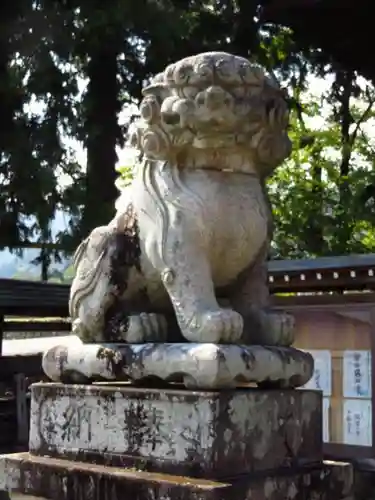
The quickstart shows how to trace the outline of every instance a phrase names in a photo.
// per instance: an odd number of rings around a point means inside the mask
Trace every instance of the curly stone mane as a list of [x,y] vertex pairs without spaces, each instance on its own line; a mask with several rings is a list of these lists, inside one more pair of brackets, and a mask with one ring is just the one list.
[[289,113],[284,94],[273,79],[267,76],[262,69],[243,58],[224,53],[215,52],[189,57],[167,67],[165,71],[155,77],[143,92],[144,98],[140,107],[141,117],[131,138],[131,144],[142,152],[147,159],[182,164],[188,163],[189,159],[184,157],[188,151],[200,151],[220,148],[241,150],[256,166],[258,175],[264,178],[290,154],[290,142],[287,136]]

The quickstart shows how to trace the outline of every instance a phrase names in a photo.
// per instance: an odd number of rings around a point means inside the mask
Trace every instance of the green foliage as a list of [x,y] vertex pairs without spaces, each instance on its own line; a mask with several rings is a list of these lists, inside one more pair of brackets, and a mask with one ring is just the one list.
[[[278,170],[269,183],[270,198],[274,208],[275,226],[274,256],[281,258],[296,258],[371,252],[375,252],[374,210],[370,211],[364,202],[364,194],[373,183],[374,179],[373,141],[371,137],[371,129],[374,125],[375,112],[374,108],[375,96],[372,86],[362,83],[362,88],[357,87],[357,98],[352,98],[352,91],[348,93],[347,102],[343,101],[343,96],[333,96],[335,87],[318,98],[308,94],[301,96],[303,113],[299,115],[295,110],[292,114],[290,134],[294,147],[290,158]],[[345,103],[347,116],[339,108],[339,99]],[[357,80],[354,76],[350,83],[357,85]],[[346,131],[345,121],[349,121]]]
[[[0,49],[2,56],[0,74],[4,85],[0,87],[0,102],[6,104],[7,109],[1,110],[4,133],[0,133],[0,217],[2,229],[0,233],[0,248],[6,247],[21,254],[19,243],[31,241],[41,244],[42,250],[35,262],[42,265],[45,280],[51,260],[60,256],[54,251],[42,245],[52,243],[51,224],[57,209],[69,211],[78,204],[78,199],[69,199],[67,187],[76,182],[80,174],[80,169],[65,142],[66,137],[72,134],[75,118],[71,104],[78,92],[76,71],[69,71],[62,66],[63,61],[59,52],[64,53],[60,28],[54,29],[62,20],[59,10],[43,9],[40,3],[16,0],[11,11],[5,6],[0,8],[0,23],[7,23],[1,28]],[[59,183],[62,174],[65,178],[65,187]]]

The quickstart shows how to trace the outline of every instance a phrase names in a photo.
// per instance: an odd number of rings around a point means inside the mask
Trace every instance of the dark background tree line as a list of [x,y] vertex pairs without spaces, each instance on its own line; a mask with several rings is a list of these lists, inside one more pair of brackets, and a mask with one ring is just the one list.
[[[185,56],[208,50],[225,50],[252,59],[271,70],[288,93],[292,113],[290,133],[294,143],[293,154],[268,185],[274,207],[276,229],[273,258],[293,258],[368,252],[375,251],[375,233],[374,142],[371,136],[371,125],[375,115],[373,83],[365,80],[353,70],[341,66],[318,48],[301,47],[291,29],[261,22],[261,3],[250,0],[115,0],[108,2],[93,0],[14,0],[0,5],[0,247],[20,252],[31,243],[41,246],[37,262],[42,263],[42,278],[47,280],[51,261],[70,254],[79,241],[94,227],[107,222],[112,215],[118,193],[115,186],[117,157],[116,146],[124,147],[128,124],[119,124],[119,114],[126,107],[139,101],[142,87],[150,76],[160,71],[169,63]],[[69,214],[69,229],[53,237],[50,225],[58,209]],[[77,162],[70,140],[78,141],[86,147],[87,167],[84,172]],[[311,79],[315,78],[329,78],[332,84],[318,95],[311,94]]]

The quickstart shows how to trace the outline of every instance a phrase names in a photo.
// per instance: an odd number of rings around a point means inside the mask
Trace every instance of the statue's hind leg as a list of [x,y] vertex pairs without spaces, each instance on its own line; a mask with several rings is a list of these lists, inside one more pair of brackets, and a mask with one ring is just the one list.
[[240,342],[247,344],[273,345],[288,346],[294,342],[294,320],[293,316],[287,313],[274,310],[270,307],[267,266],[267,260],[268,247],[265,245],[252,266],[243,273],[233,287],[233,290],[229,297],[231,306],[242,315],[244,319],[244,329]]
[[147,313],[133,314],[124,297],[131,298],[140,289],[140,282],[143,278],[141,270],[141,252],[139,242],[137,219],[132,205],[130,203],[126,211],[114,220],[110,225],[95,229],[79,248],[75,258],[76,275],[72,284],[70,305],[73,327],[73,333],[77,335],[85,342],[127,342],[131,343],[156,342],[165,340],[167,329],[165,318],[159,314]]

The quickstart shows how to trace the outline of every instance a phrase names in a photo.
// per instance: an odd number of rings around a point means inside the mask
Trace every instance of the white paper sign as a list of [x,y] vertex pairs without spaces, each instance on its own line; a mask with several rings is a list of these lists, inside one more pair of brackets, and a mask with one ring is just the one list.
[[345,444],[361,446],[372,446],[372,414],[371,401],[356,399],[348,399],[344,401],[343,410],[343,439]]
[[347,398],[372,398],[371,379],[371,355],[370,351],[361,350],[353,351],[344,351],[343,364],[343,395]]
[[323,415],[323,442],[328,443],[330,439],[330,398],[324,397],[323,400],[323,409],[322,407]]
[[313,356],[314,360],[314,372],[312,377],[308,383],[303,387],[306,389],[315,390],[319,390],[323,392],[323,396],[331,396],[332,392],[332,371],[331,354],[329,350],[310,350],[306,352],[308,352]]

